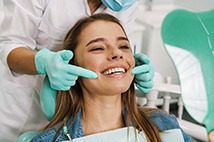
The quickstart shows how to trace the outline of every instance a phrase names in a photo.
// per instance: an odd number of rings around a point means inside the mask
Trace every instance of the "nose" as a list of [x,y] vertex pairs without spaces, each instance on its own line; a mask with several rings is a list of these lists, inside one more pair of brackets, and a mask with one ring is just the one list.
[[123,59],[123,53],[120,49],[116,48],[117,49],[112,49],[109,54],[109,60],[116,60]]

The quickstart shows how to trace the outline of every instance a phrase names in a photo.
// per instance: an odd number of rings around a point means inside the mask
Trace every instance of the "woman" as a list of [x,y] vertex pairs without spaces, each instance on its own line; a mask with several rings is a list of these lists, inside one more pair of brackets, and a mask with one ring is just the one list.
[[[156,110],[142,109],[137,107],[135,91],[133,82],[134,76],[131,72],[132,69],[135,65],[135,61],[131,49],[130,43],[125,31],[119,21],[114,17],[107,14],[97,14],[86,18],[80,19],[67,34],[64,41],[64,48],[73,51],[74,57],[69,63],[94,71],[98,75],[98,79],[88,79],[80,77],[75,85],[68,91],[59,91],[57,97],[57,106],[55,115],[43,132],[33,138],[32,142],[43,141],[58,141],[69,140],[97,133],[104,132],[121,128],[128,126],[132,126],[136,129],[145,133],[148,142],[162,142],[159,132],[170,129],[178,128],[180,129],[175,117]],[[191,140],[183,132],[183,136],[186,142]]]
[[[91,15],[97,13],[108,13],[117,17],[122,20],[127,32],[131,37],[133,24],[138,12],[137,10],[138,0],[65,0],[61,1],[57,0],[29,0],[25,1],[19,0],[4,0],[5,18],[2,22],[0,32],[0,59],[4,66],[0,68],[2,69],[0,83],[0,102],[1,100],[0,114],[1,118],[0,123],[0,141],[13,141],[24,131],[31,129],[39,129],[48,122],[42,114],[41,108],[39,104],[39,98],[40,90],[43,79],[43,75],[48,75],[52,89],[57,90],[69,90],[71,85],[73,86],[78,76],[82,76],[88,78],[97,78],[95,73],[78,67],[78,71],[65,62],[72,58],[72,54],[67,55],[67,51],[59,52],[61,46],[65,35],[70,28],[79,18]],[[141,61],[140,68],[136,68],[133,72],[137,74],[136,79],[137,86],[141,90],[146,93],[150,91],[153,85],[152,84],[153,75],[147,74],[147,68],[150,64],[144,64],[142,56],[137,58]],[[148,69],[153,73],[153,68]]]

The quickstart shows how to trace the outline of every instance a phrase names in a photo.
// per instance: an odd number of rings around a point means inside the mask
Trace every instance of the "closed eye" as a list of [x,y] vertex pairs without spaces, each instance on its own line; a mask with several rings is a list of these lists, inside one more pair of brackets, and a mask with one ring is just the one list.
[[118,48],[123,49],[130,49],[130,47],[128,46],[121,46]]
[[104,48],[98,47],[99,48],[94,48],[89,51],[100,51],[104,50]]

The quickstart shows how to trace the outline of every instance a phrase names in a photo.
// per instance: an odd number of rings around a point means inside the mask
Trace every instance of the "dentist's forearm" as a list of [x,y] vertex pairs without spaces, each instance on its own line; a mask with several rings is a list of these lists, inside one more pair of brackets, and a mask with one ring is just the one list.
[[25,74],[34,75],[38,74],[35,66],[34,59],[36,52],[30,50],[24,47],[20,47],[15,49],[10,52],[7,58],[7,62],[10,69],[15,72]]

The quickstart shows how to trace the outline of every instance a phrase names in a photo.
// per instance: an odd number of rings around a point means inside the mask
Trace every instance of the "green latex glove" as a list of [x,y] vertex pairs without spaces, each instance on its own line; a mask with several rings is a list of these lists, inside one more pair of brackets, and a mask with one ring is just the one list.
[[149,93],[151,91],[154,84],[153,80],[154,76],[154,67],[152,63],[150,61],[148,57],[148,56],[145,55],[141,53],[139,53],[134,55],[136,64],[135,68],[132,69],[132,74],[135,74],[135,79],[136,87],[140,90],[145,93]]
[[40,101],[41,107],[43,111],[43,112],[48,120],[50,121],[53,117],[55,113],[56,107],[56,105],[57,91],[51,88],[50,83],[48,77],[49,76],[46,76],[43,83],[42,89],[40,93]]
[[29,131],[24,133],[20,136],[18,138],[16,141],[17,142],[29,142],[38,134],[38,130],[31,130],[33,131]]
[[53,52],[45,48],[36,53],[35,58],[35,63],[38,74],[47,74],[49,78],[51,88],[57,90],[69,90],[71,86],[75,85],[76,79],[77,81],[78,76],[81,76],[87,78],[97,78],[97,74],[94,72],[83,68],[68,64],[70,60],[73,56],[73,54],[72,52],[67,50],[63,50],[58,52]]

